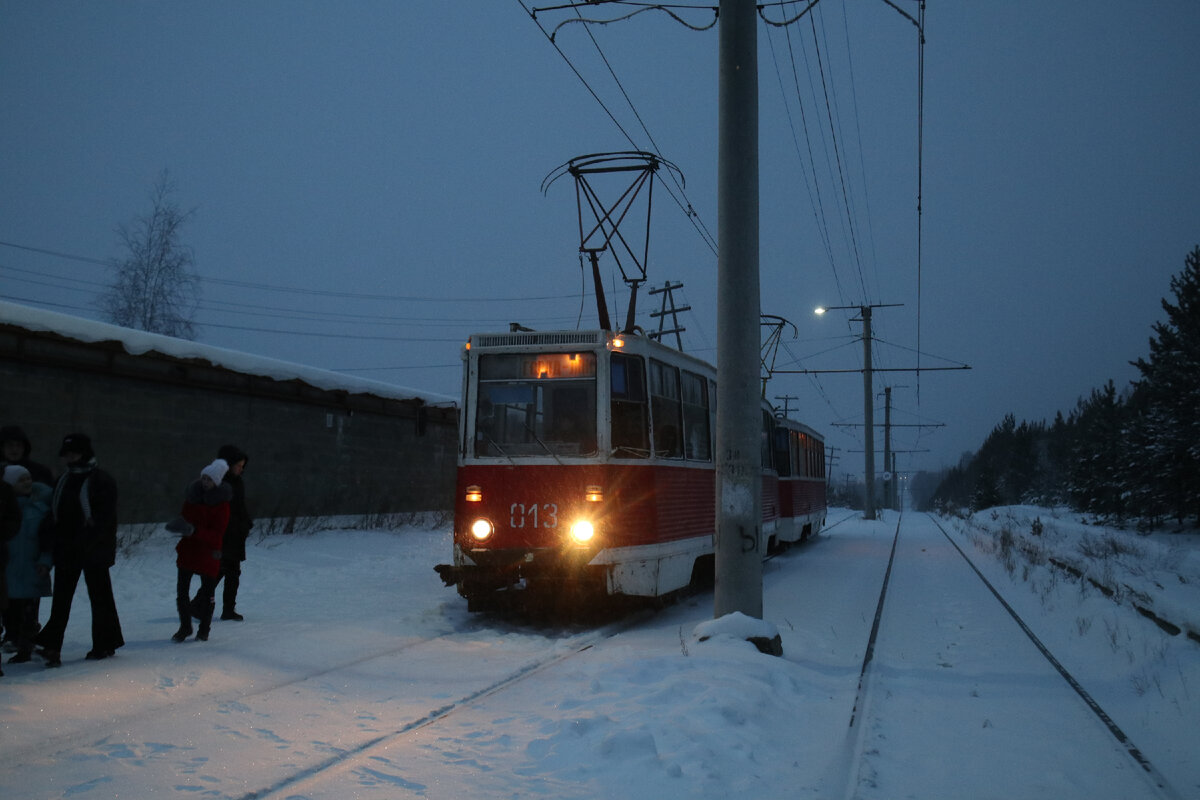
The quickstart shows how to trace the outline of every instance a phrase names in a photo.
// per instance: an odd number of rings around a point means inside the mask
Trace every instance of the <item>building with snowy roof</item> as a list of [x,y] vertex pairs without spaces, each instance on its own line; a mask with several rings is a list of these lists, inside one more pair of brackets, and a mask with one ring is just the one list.
[[60,472],[58,449],[63,435],[77,430],[92,437],[99,464],[118,480],[121,523],[160,522],[177,514],[185,486],[215,457],[221,444],[234,444],[250,455],[246,474],[247,500],[255,517],[282,519],[316,516],[382,514],[445,510],[452,507],[457,411],[453,398],[0,301],[0,424],[21,426],[33,445],[32,458]]

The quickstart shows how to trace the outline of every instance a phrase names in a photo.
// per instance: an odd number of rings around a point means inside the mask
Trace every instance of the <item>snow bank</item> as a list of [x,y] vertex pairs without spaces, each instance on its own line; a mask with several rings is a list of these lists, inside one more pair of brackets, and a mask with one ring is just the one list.
[[398,400],[419,399],[430,405],[449,405],[457,402],[455,398],[396,385],[352,376],[266,357],[253,355],[182,339],[140,331],[0,300],[0,321],[34,331],[48,331],[77,341],[90,343],[116,341],[131,355],[156,353],[182,359],[197,359],[207,361],[213,365],[241,373],[266,377],[282,381],[299,380],[321,389],[366,394]]

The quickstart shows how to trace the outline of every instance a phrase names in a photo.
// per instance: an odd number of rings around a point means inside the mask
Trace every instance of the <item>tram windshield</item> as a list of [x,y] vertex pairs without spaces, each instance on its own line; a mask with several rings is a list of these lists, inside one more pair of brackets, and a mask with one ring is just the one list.
[[550,456],[594,455],[597,447],[597,394],[595,353],[506,354],[480,355],[476,401],[474,453],[477,457]]

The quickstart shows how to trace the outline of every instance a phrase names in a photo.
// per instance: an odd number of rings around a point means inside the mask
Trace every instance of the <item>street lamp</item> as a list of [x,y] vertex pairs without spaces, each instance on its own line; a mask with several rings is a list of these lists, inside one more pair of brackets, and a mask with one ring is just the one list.
[[865,487],[864,520],[876,520],[874,488],[874,437],[871,341],[872,343],[871,320],[872,309],[878,307],[894,307],[902,304],[864,304],[849,306],[823,306],[815,308],[815,312],[819,317],[829,310],[855,310],[859,312],[863,327],[864,367],[863,371],[864,383],[864,395],[865,439],[864,446],[865,458],[864,471]]

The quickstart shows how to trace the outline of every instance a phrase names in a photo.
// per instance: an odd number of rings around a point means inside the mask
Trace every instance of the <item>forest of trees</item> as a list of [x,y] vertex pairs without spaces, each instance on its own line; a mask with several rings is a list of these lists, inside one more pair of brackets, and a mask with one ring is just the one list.
[[1168,520],[1200,522],[1200,249],[1199,245],[1185,257],[1185,269],[1170,280],[1175,302],[1161,301],[1167,320],[1154,324],[1149,355],[1134,362],[1140,377],[1120,391],[1111,381],[1084,398],[1065,417],[1060,410],[1052,423],[1019,421],[1010,413],[992,430],[979,451],[948,472],[925,505],[933,507],[968,507],[975,510],[1006,504],[1062,505],[1109,520],[1134,520],[1149,526]]

